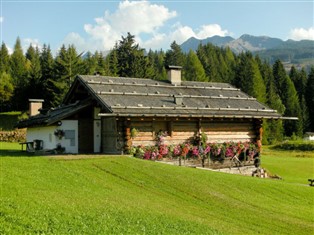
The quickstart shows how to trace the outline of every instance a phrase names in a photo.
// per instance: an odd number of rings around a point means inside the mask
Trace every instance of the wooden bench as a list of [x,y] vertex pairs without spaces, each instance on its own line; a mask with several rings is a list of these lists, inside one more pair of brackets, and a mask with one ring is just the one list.
[[21,146],[23,152],[24,150],[24,144],[26,147],[25,151],[30,152],[34,152],[33,143],[34,142],[22,142],[18,144],[22,145]]
[[314,186],[314,179],[309,179],[307,180],[311,183],[309,183],[310,186]]

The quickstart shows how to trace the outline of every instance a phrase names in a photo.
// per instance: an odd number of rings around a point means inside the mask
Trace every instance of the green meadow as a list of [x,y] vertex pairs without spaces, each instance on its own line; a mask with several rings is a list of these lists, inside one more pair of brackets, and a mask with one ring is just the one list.
[[282,180],[256,178],[175,166],[123,156],[79,155],[55,156],[35,156],[20,152],[19,144],[0,143],[0,177],[1,183],[0,234],[314,234],[314,187],[308,186],[307,178],[314,178],[313,165],[314,153],[308,152],[280,151],[269,148],[264,149],[262,160],[263,167],[273,174],[281,175]]

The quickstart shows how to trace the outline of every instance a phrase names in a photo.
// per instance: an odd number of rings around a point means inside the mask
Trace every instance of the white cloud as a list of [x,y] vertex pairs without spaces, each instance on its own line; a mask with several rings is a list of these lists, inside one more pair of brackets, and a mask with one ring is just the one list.
[[[68,34],[63,41],[62,45],[63,44],[68,45],[74,44],[77,49],[79,49],[79,52],[84,51],[90,48],[86,48],[86,46],[91,47],[89,46],[93,46],[92,44],[87,46],[86,40],[77,33],[72,32]],[[92,47],[90,50],[93,49]]]
[[[109,50],[113,48],[116,42],[120,40],[121,36],[125,36],[129,32],[133,35],[138,43],[142,42],[141,34],[147,34],[152,37],[157,33],[160,27],[164,26],[165,22],[176,16],[176,11],[171,11],[162,5],[153,4],[147,1],[124,1],[119,4],[117,11],[111,13],[107,10],[102,17],[95,18],[95,24],[85,24],[84,29],[88,36],[88,38],[83,44],[84,39],[77,34],[71,32],[64,40],[65,43],[74,43],[78,49],[85,50],[89,47],[89,50]],[[81,41],[82,45],[76,45]]]
[[74,44],[78,51],[104,51],[112,49],[114,47],[115,43],[121,40],[121,36],[126,36],[128,31],[135,36],[136,42],[143,48],[157,50],[162,49],[168,49],[173,41],[176,41],[179,45],[191,37],[202,39],[216,35],[225,36],[229,34],[228,30],[223,30],[219,24],[210,24],[201,26],[200,29],[193,30],[192,28],[186,25],[182,25],[178,22],[173,25],[167,25],[170,19],[174,19],[177,15],[176,11],[172,11],[162,5],[158,5],[144,0],[145,1],[124,1],[120,3],[116,11],[112,12],[106,11],[102,17],[97,17],[94,24],[85,24],[84,27],[87,37],[83,37],[78,34],[73,32],[67,35],[63,43],[68,44]]
[[170,45],[165,44],[169,41],[166,34],[160,33],[162,34],[157,34],[155,35],[151,38],[141,43],[141,47],[149,49],[149,48],[154,50],[158,50],[166,47]]
[[171,43],[175,40],[177,44],[181,44],[185,41],[191,37],[194,37],[199,39],[203,39],[217,35],[222,36],[226,36],[231,34],[226,30],[222,30],[220,26],[216,24],[203,25],[200,29],[201,30],[193,30],[191,27],[187,26],[183,26],[179,23],[176,23],[176,24],[172,26],[171,32],[167,34],[163,33],[158,34],[154,35],[150,40],[145,41],[140,45],[146,48],[158,49],[163,48],[169,48]]
[[295,40],[303,40],[305,39],[314,40],[314,27],[311,27],[307,29],[301,28],[296,28],[291,30],[289,38]]
[[175,30],[169,35],[169,39],[172,41],[170,43],[174,41],[176,41],[177,44],[180,44],[187,40],[187,39],[191,37],[195,37],[196,35],[192,28],[188,26],[185,26],[177,25]]
[[1,24],[4,20],[4,17],[2,16],[0,16],[0,22]]
[[9,55],[11,55],[13,53],[13,49],[7,45],[6,46],[8,50]]
[[105,20],[111,23],[112,26],[116,31],[123,32],[129,31],[136,35],[143,33],[152,33],[156,31],[159,27],[163,26],[166,21],[176,16],[177,15],[175,11],[170,12],[167,8],[162,5],[151,4],[147,1],[134,1],[132,2],[128,1],[124,1],[119,4],[119,9],[115,13],[111,14],[107,13],[105,16]]
[[26,52],[30,45],[31,45],[35,48],[36,47],[38,47],[40,51],[42,48],[42,46],[38,39],[27,38],[23,38],[25,39],[22,39],[22,46],[24,53]]
[[226,30],[222,30],[221,26],[217,24],[208,24],[210,25],[205,25],[201,26],[201,28],[197,34],[197,38],[202,39],[203,39],[217,35],[220,36],[226,36],[231,34]]

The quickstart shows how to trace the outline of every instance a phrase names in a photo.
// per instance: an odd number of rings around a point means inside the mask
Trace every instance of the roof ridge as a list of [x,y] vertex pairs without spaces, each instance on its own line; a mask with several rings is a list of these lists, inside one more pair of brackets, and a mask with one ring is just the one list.
[[[119,79],[130,80],[135,81],[133,80],[147,81],[152,82],[149,84],[145,83],[142,84],[147,85],[150,85],[155,82],[155,83],[159,83],[166,84],[170,87],[180,87],[180,85],[176,85],[171,84],[168,80],[156,80],[151,78],[147,78],[127,77],[118,77],[108,76],[90,75],[77,75],[79,76],[86,79],[100,78],[109,79],[114,79],[112,80]],[[220,85],[218,84],[230,86],[229,87],[225,87],[223,88],[228,88],[235,89],[239,90],[239,89],[234,87],[234,86],[229,83],[223,82],[212,82],[192,81],[182,81],[183,84],[186,83],[189,85],[187,86],[203,87],[213,87],[213,86],[209,84],[215,84]],[[104,81],[94,81],[92,82],[99,83]],[[134,84],[141,84],[143,83],[131,83]],[[197,86],[194,84],[197,84],[201,86]],[[185,87],[186,85],[181,85],[181,86]],[[88,83],[90,81],[84,81]],[[122,82],[117,82],[120,83]],[[210,86],[205,86],[208,85]]]
[[[163,84],[159,84],[159,82],[157,82],[154,84],[135,83],[117,82],[113,82],[112,80],[104,81],[100,81],[88,80],[90,81],[85,81],[86,84],[90,84],[107,85],[114,85],[133,86],[159,87],[164,88],[178,88],[195,89],[199,89],[218,90],[239,91],[240,91],[240,89],[232,87],[222,87],[208,86],[184,85],[174,85],[165,83]],[[229,84],[227,83],[221,83],[224,84]],[[208,83],[206,84],[211,84],[209,83]]]
[[110,90],[111,91],[96,91],[95,93],[98,95],[121,95],[140,96],[146,96],[165,97],[172,97],[176,95],[180,95],[180,97],[187,98],[194,98],[213,99],[222,99],[241,100],[252,100],[256,101],[256,98],[250,97],[230,96],[226,96],[218,95],[220,96],[206,95],[192,95],[176,94],[156,93],[151,93],[131,92],[122,92]]

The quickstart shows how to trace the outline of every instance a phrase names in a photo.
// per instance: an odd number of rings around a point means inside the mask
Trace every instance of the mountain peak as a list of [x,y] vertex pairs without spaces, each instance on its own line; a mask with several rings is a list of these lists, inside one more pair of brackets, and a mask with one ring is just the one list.
[[247,34],[243,34],[240,38],[236,39],[229,36],[224,37],[216,35],[205,39],[197,39],[194,37],[189,38],[186,42],[184,42],[181,46],[182,51],[187,52],[191,49],[195,51],[200,43],[204,44],[211,43],[217,46],[222,47],[230,47],[234,52],[249,51],[256,51],[270,49],[277,47],[284,43],[284,41],[280,39],[276,38],[272,38],[268,36],[255,36]]

